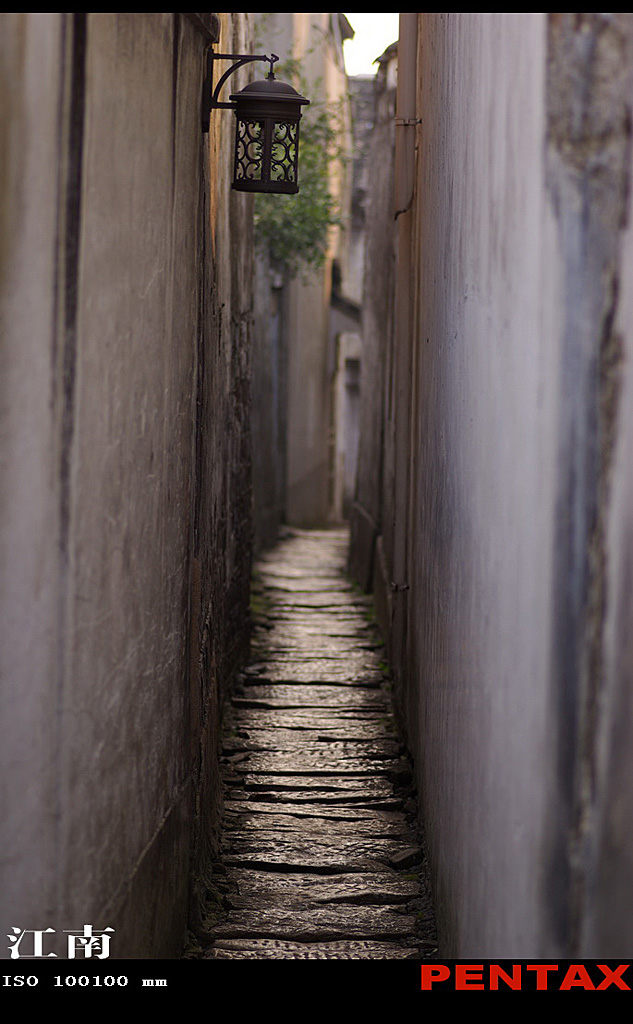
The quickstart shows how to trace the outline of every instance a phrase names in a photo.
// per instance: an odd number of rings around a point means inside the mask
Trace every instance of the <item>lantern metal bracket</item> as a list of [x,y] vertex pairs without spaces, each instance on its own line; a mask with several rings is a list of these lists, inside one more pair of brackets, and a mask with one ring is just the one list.
[[[267,78],[274,78],[274,64],[280,59],[276,54],[264,55],[229,54],[215,53],[211,46],[207,52],[207,62],[205,78],[203,85],[201,117],[202,121],[202,131],[208,134],[210,123],[210,113],[212,109],[222,108],[235,109],[236,102],[220,101],[219,96],[223,86],[229,77],[241,67],[251,62],[260,61],[268,62],[271,66]],[[214,62],[219,60],[231,60],[236,62],[222,74],[214,88],[213,83],[213,76]]]

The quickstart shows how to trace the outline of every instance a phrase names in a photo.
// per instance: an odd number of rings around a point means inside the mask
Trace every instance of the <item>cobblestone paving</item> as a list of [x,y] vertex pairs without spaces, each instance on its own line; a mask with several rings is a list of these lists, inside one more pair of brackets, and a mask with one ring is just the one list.
[[223,861],[217,873],[220,910],[209,925],[207,957],[214,959],[428,959],[436,955],[433,913],[416,824],[409,763],[395,733],[379,638],[371,619],[371,602],[345,580],[346,531],[292,531],[258,563],[253,597],[254,633],[251,663],[239,681],[225,725],[223,759],[225,794]]

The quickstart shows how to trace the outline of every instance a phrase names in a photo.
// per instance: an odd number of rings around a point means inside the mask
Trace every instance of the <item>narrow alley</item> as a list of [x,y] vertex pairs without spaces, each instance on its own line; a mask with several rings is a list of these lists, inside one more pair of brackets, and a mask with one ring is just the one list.
[[[178,977],[229,993],[232,961],[275,960],[390,960],[419,987],[419,961],[629,961],[633,939],[633,13],[9,12],[0,16],[2,223],[0,227],[0,562],[0,929],[7,972],[74,970],[80,957],[122,979],[134,961],[147,987]],[[366,64],[351,57],[364,38]]]
[[253,603],[254,635],[251,663],[242,676],[227,712],[223,748],[225,820],[215,919],[208,932],[213,944],[205,955],[214,959],[422,959],[437,955],[433,913],[415,819],[416,809],[409,763],[396,736],[388,682],[369,600],[344,579],[348,536],[345,530],[312,531],[288,530],[276,548],[262,557],[257,566]]

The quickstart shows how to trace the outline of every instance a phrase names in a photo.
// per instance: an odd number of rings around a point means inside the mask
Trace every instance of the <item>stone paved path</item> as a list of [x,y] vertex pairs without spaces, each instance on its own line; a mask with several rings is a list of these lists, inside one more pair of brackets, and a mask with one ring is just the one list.
[[378,635],[371,621],[371,602],[348,583],[343,574],[347,548],[346,531],[292,531],[258,563],[253,599],[255,627],[251,664],[240,679],[225,726],[224,755],[225,813],[220,887],[223,909],[210,928],[208,959],[423,959],[436,956],[433,914],[415,823],[415,809],[409,765],[395,733]]

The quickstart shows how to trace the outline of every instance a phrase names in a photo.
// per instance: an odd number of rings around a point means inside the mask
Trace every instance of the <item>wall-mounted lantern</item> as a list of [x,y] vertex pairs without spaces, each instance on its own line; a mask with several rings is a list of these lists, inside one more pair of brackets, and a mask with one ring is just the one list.
[[[298,179],[299,122],[301,118],[301,107],[310,102],[290,85],[275,79],[273,65],[279,58],[275,55],[218,54],[209,49],[207,59],[207,72],[203,89],[202,122],[203,131],[209,132],[210,110],[218,108],[234,109],[236,117],[236,127],[233,188],[239,191],[273,193],[298,193]],[[266,61],[271,65],[266,79],[252,83],[237,93],[230,96],[231,103],[219,101],[220,90],[229,76],[245,64],[254,61]],[[219,79],[214,90],[213,85],[213,67],[216,60],[231,60],[235,62]]]

